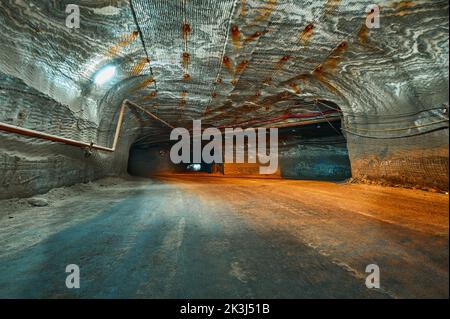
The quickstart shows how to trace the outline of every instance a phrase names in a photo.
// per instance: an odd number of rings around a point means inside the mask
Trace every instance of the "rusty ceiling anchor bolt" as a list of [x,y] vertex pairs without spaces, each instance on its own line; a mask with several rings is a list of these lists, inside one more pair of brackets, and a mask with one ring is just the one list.
[[244,43],[246,44],[250,42],[255,40],[261,36],[262,36],[263,33],[259,31],[258,31],[253,34],[249,36],[244,39]]
[[339,48],[343,49],[346,48],[347,44],[348,43],[344,41],[339,44]]
[[241,38],[241,34],[238,26],[237,25],[233,25],[231,28],[231,33],[232,43],[235,47],[239,49],[241,46],[241,42],[240,44]]
[[286,99],[290,97],[290,96],[289,92],[285,91],[281,94],[280,98],[281,96],[281,99]]
[[272,76],[271,78],[270,76],[266,78],[261,82],[264,84],[269,85],[271,84],[273,79],[272,80]]
[[182,65],[186,68],[187,68],[190,62],[190,54],[187,52],[183,52],[182,55]]
[[186,24],[183,24],[182,29],[183,37],[186,41],[188,39],[189,35],[191,32],[191,27],[188,23],[184,23]]

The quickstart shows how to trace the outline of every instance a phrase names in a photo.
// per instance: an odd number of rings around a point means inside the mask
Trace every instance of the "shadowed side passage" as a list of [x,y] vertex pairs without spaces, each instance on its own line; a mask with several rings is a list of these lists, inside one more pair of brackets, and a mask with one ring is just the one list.
[[[158,179],[118,179],[113,183],[101,181],[54,190],[42,196],[50,204],[45,207],[32,207],[13,200],[1,200],[0,227],[0,297],[103,298],[412,298],[424,297],[448,298],[448,195],[435,193],[370,185],[338,184],[328,182],[169,175]],[[69,264],[80,265],[80,289],[67,289],[65,267]],[[365,270],[370,263],[380,267],[380,289],[367,289],[365,282],[368,275]]]

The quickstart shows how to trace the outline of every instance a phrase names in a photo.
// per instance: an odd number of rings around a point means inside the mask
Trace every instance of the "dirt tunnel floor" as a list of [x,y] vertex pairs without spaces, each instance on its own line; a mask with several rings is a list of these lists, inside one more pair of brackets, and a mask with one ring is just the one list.
[[[110,179],[54,190],[43,196],[50,204],[46,207],[31,207],[26,199],[0,201],[0,298],[22,297],[164,298],[368,298],[448,297],[448,210],[449,202],[448,195],[369,185],[349,185],[319,182],[257,179],[243,179],[180,176],[155,179]],[[378,264],[381,272],[381,289],[367,289],[365,285],[365,267],[370,264]],[[65,268],[68,264],[78,264],[81,271],[81,289],[67,289]]]

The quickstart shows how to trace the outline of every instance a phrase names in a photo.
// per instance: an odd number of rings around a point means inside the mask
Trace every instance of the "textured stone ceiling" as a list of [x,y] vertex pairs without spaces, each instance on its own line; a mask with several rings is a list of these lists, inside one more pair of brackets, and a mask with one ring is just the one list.
[[[351,120],[356,116],[387,116],[431,109],[448,102],[448,1],[376,1],[381,11],[381,28],[368,30],[365,24],[367,14],[366,9],[373,1],[350,0],[346,1],[256,0],[83,0],[2,0],[0,7],[0,72],[17,79],[52,99],[67,106],[79,116],[100,125],[102,121],[113,122],[122,100],[128,99],[148,109],[173,125],[188,126],[192,119],[199,119],[216,126],[243,124],[247,121],[282,124],[298,120],[295,115],[326,110],[312,102],[317,99],[335,102]],[[96,86],[92,80],[101,68],[111,64],[117,66],[119,71],[116,78],[102,86]],[[77,3],[81,10],[81,29],[66,28],[66,4]],[[159,133],[149,130],[153,137]],[[153,129],[152,122],[144,123]]]

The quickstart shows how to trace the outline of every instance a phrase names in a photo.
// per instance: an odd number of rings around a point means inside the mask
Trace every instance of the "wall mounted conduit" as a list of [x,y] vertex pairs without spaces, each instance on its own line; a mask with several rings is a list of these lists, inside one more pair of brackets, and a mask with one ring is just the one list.
[[99,145],[94,144],[93,142],[89,143],[84,142],[66,138],[64,137],[37,131],[1,122],[0,123],[0,130],[21,135],[62,143],[73,146],[84,148],[88,148],[100,150],[110,152],[114,152],[116,148],[120,134],[123,122],[125,110],[126,107],[132,107],[141,111],[150,117],[173,129],[174,127],[165,121],[161,119],[152,113],[148,111],[136,104],[128,100],[124,100],[122,103],[116,128],[112,147],[107,147]]

